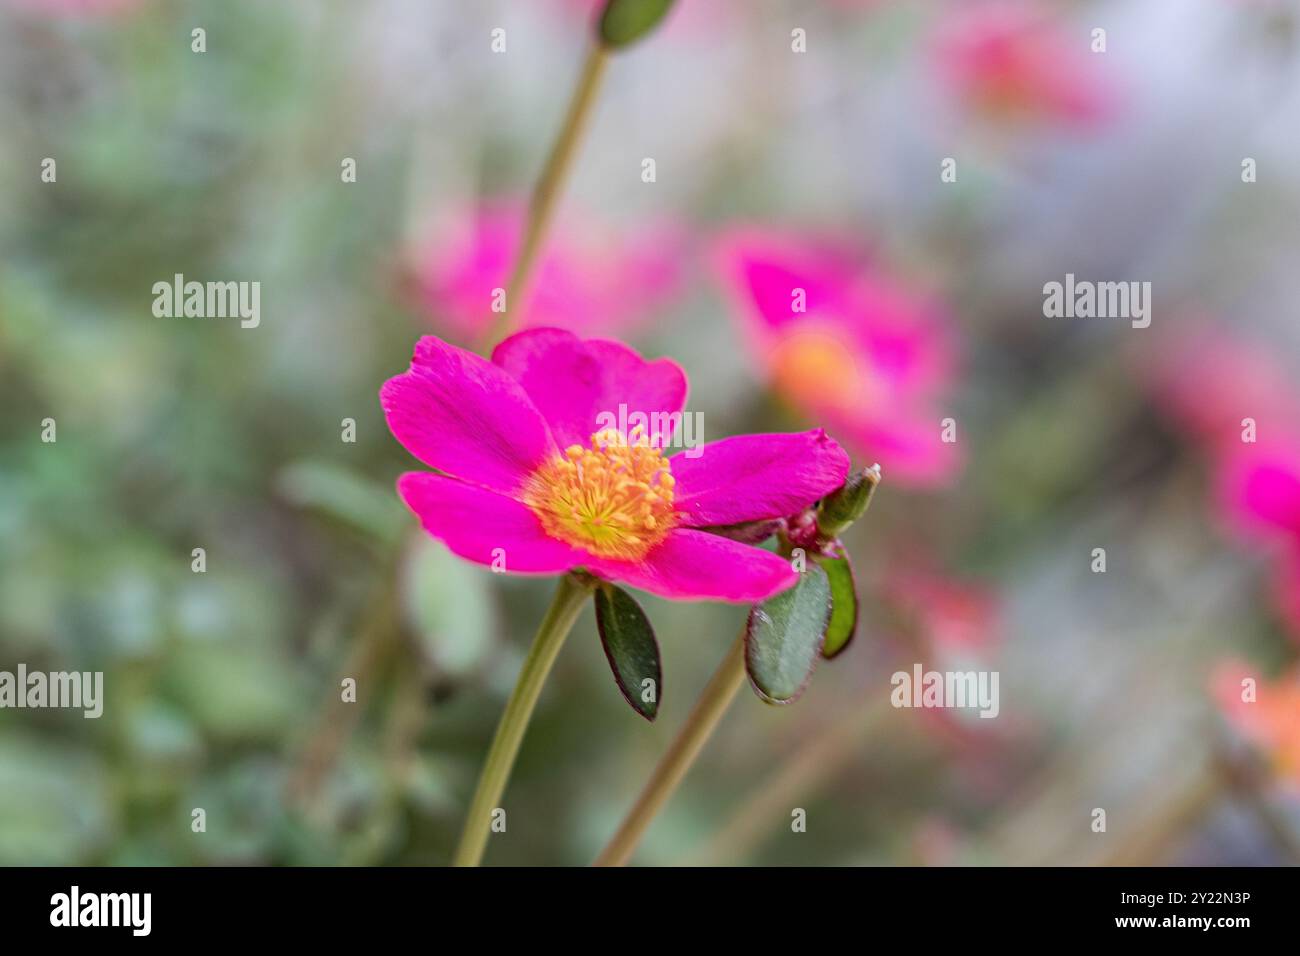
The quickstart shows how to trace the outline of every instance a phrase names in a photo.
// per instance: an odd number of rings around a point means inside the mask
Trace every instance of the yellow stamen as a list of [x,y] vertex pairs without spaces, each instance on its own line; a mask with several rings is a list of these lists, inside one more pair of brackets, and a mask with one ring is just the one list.
[[524,500],[538,516],[547,534],[601,557],[638,560],[678,523],[674,508],[674,479],[661,449],[652,446],[639,426],[626,438],[617,429],[605,429],[592,436],[590,449],[574,444],[534,473]]

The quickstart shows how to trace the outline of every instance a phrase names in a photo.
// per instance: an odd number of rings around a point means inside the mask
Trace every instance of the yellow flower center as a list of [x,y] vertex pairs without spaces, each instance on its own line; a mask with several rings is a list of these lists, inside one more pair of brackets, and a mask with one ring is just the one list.
[[779,391],[815,409],[830,409],[847,412],[866,404],[870,397],[869,381],[861,362],[851,349],[833,335],[821,330],[805,329],[789,335],[778,344],[772,356],[772,366],[775,383]]
[[674,507],[674,479],[661,449],[652,446],[639,426],[627,438],[616,429],[605,429],[592,436],[590,449],[574,444],[562,455],[542,466],[533,476],[524,501],[537,514],[547,534],[599,557],[639,560],[678,523]]

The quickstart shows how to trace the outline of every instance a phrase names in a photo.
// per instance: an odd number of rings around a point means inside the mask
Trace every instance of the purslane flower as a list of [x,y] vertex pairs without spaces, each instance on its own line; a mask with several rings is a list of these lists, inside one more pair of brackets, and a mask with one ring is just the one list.
[[[537,273],[522,309],[521,327],[561,327],[584,334],[617,334],[642,322],[674,295],[681,283],[682,263],[677,251],[683,246],[679,229],[667,223],[640,227],[618,237],[607,235],[600,224],[570,213],[554,226],[553,234],[538,262]],[[499,199],[453,215],[415,255],[414,282],[421,307],[427,311],[435,329],[460,342],[477,340],[491,327],[500,310],[510,306],[501,300],[511,266],[519,251],[525,216],[523,203]]]
[[1150,393],[1159,410],[1184,433],[1216,458],[1244,450],[1243,429],[1252,421],[1256,432],[1265,438],[1286,432],[1297,419],[1300,401],[1293,376],[1267,345],[1212,325],[1193,315],[1185,322],[1192,325],[1175,343],[1161,343],[1161,348],[1138,354],[1135,374]]
[[1143,360],[1138,368],[1158,408],[1204,451],[1214,470],[1215,514],[1234,538],[1270,557],[1273,598],[1292,635],[1300,639],[1300,435],[1294,424],[1300,415],[1300,397],[1286,368],[1267,347],[1210,325],[1191,330],[1180,345]]
[[893,283],[850,244],[839,239],[785,233],[758,227],[741,227],[724,234],[717,242],[714,261],[757,364],[777,393],[809,417],[831,429],[865,460],[879,462],[891,481],[913,486],[936,486],[954,478],[960,466],[956,442],[943,442],[939,401],[953,379],[953,348],[936,304]]
[[[686,404],[687,380],[679,366],[667,359],[648,361],[617,341],[579,338],[565,329],[528,329],[501,342],[489,361],[429,335],[418,340],[409,370],[385,383],[379,394],[392,433],[414,456],[441,473],[411,472],[400,476],[397,491],[427,531],[460,557],[510,573],[556,574],[579,568],[601,579],[621,582],[669,598],[756,602],[792,586],[798,578],[789,562],[771,552],[700,529],[782,517],[796,513],[845,483],[849,456],[822,431],[736,436],[668,457],[663,453],[675,418]],[[638,420],[637,412],[649,425],[625,435],[609,421]]]
[[987,654],[995,649],[1001,634],[1001,602],[998,594],[985,584],[956,577],[935,569],[928,561],[903,565],[887,572],[878,600],[890,606],[895,613],[913,624],[926,647],[941,658],[962,658]]
[[1020,4],[1001,2],[977,5],[945,18],[933,48],[936,66],[943,80],[971,111],[989,119],[1010,122],[1048,123],[1079,128],[1091,127],[1109,118],[1115,112],[1115,98],[1093,56],[1065,29],[1050,17]]

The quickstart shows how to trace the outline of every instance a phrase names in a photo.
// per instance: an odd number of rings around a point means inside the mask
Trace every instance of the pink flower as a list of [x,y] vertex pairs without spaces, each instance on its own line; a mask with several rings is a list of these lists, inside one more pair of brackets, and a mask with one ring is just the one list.
[[915,626],[926,646],[938,654],[964,656],[989,652],[997,642],[1000,629],[1000,601],[995,593],[978,584],[953,578],[934,571],[909,568],[889,572],[883,591],[883,598]]
[[[681,278],[681,233],[667,225],[644,228],[627,235],[611,233],[592,224],[563,219],[549,232],[523,305],[524,317],[515,327],[555,326],[586,333],[627,330],[647,318],[677,291]],[[452,337],[466,341],[480,338],[499,316],[502,297],[522,234],[525,215],[523,204],[496,202],[454,218],[419,255],[415,272],[419,297],[434,323]]]
[[916,486],[931,486],[954,478],[960,464],[955,443],[944,443],[938,401],[952,377],[951,346],[934,304],[893,284],[846,243],[814,237],[792,237],[757,228],[741,228],[721,237],[715,255],[734,312],[740,317],[750,347],[770,384],[803,413],[825,423],[867,461],[878,461],[888,479]]
[[1186,334],[1183,344],[1147,363],[1141,370],[1159,408],[1207,452],[1214,467],[1214,490],[1217,513],[1232,535],[1273,557],[1272,586],[1274,600],[1293,634],[1300,636],[1300,429],[1300,399],[1290,377],[1270,351],[1237,337],[1207,326]]
[[1293,542],[1300,548],[1300,438],[1279,437],[1254,443],[1241,443],[1235,448],[1225,446],[1219,462],[1217,491],[1222,508],[1233,530],[1246,539],[1280,540]]
[[[1229,661],[1216,668],[1211,683],[1211,690],[1224,717],[1235,730],[1265,754],[1273,770],[1293,788],[1300,789],[1300,668],[1294,668],[1274,681],[1262,680],[1248,667],[1237,661]],[[1256,681],[1252,700],[1243,699],[1247,692],[1242,683],[1246,677]]]
[[[502,341],[489,361],[428,335],[418,341],[409,371],[387,381],[379,393],[390,429],[409,452],[442,473],[412,472],[399,477],[398,492],[429,532],[462,558],[509,571],[531,574],[556,574],[580,567],[601,578],[623,582],[668,598],[755,602],[791,586],[797,578],[788,561],[772,553],[698,529],[791,515],[841,485],[848,473],[849,456],[823,432],[735,436],[666,458],[661,450],[686,399],[687,383],[681,368],[668,359],[647,361],[619,342],[580,338],[564,330],[549,328],[525,331]],[[624,404],[629,422],[640,412],[650,424],[627,435],[608,425]]]
[[1021,3],[972,3],[960,12],[947,19],[934,48],[939,73],[953,93],[975,112],[1000,120],[1047,121],[1077,126],[1091,125],[1111,114],[1112,100],[1088,45],[1091,38],[1085,29],[1067,35],[1058,25]]
[[1271,586],[1274,602],[1293,635],[1300,639],[1300,435],[1228,448],[1220,457],[1216,478],[1216,488],[1220,509],[1231,531],[1247,542],[1266,551],[1272,559]]
[[1256,433],[1264,438],[1281,433],[1297,420],[1300,398],[1292,384],[1292,377],[1263,346],[1205,324],[1185,332],[1177,345],[1164,345],[1154,358],[1145,362],[1139,374],[1151,384],[1153,396],[1160,409],[1190,436],[1213,451],[1240,450],[1246,418],[1254,422]]

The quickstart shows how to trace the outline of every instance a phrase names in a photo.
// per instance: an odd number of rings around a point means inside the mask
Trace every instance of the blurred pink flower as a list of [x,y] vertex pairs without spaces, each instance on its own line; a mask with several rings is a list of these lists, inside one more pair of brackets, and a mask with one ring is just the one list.
[[988,118],[997,120],[1059,123],[1072,126],[1090,126],[1113,113],[1113,100],[1089,45],[1091,36],[1084,29],[1071,32],[1027,4],[1002,2],[962,3],[960,11],[945,19],[935,43],[936,66],[943,81],[967,107]]
[[734,436],[667,458],[662,452],[663,433],[622,433],[601,422],[623,404],[655,422],[669,423],[685,406],[687,383],[683,371],[669,359],[648,361],[619,342],[581,338],[554,328],[520,332],[498,345],[489,361],[428,335],[418,340],[409,370],[384,383],[380,399],[392,434],[416,457],[439,472],[408,472],[399,478],[397,491],[428,532],[460,557],[507,572],[556,575],[580,567],[601,578],[624,582],[667,598],[757,602],[792,586],[798,578],[789,561],[775,554],[699,528],[783,517],[797,512],[845,483],[850,458],[823,432]]
[[1300,641],[1300,435],[1229,448],[1220,456],[1216,476],[1216,491],[1221,513],[1229,529],[1244,541],[1266,551],[1273,564],[1271,574],[1273,599],[1293,637]]
[[1274,438],[1252,444],[1242,442],[1235,448],[1225,445],[1218,467],[1217,490],[1222,508],[1231,528],[1246,540],[1256,539],[1290,541],[1300,546],[1300,438]]
[[1293,634],[1300,638],[1300,394],[1274,355],[1258,344],[1207,325],[1186,333],[1181,344],[1145,361],[1138,369],[1159,409],[1202,449],[1212,464],[1215,512],[1230,534],[1273,559],[1272,588],[1275,603]]
[[868,462],[879,462],[888,481],[914,486],[932,486],[954,479],[960,465],[956,443],[943,441],[938,401],[952,380],[952,351],[946,327],[933,303],[897,286],[844,241],[789,235],[761,228],[739,228],[719,238],[714,256],[731,304],[758,365],[779,394],[806,415],[827,425]]
[[[674,226],[661,224],[622,234],[591,223],[561,216],[546,238],[524,304],[525,316],[515,327],[553,326],[584,333],[616,334],[631,331],[676,293],[681,283],[684,234]],[[455,338],[467,342],[482,337],[498,315],[492,310],[506,284],[522,233],[525,214],[521,203],[494,202],[455,217],[417,255],[414,278],[419,298],[435,326]]]
[[915,567],[891,570],[886,576],[882,590],[882,598],[911,623],[928,646],[940,653],[966,655],[988,651],[998,642],[1000,635],[1000,601],[996,593],[983,585]]
[[1192,438],[1216,451],[1240,449],[1246,418],[1254,421],[1256,433],[1266,440],[1299,422],[1300,398],[1289,376],[1270,352],[1244,338],[1204,324],[1185,332],[1176,346],[1163,346],[1157,356],[1143,364],[1140,372],[1160,409]]
[[[1291,788],[1300,789],[1300,667],[1293,667],[1273,681],[1258,678],[1256,671],[1239,661],[1228,661],[1216,668],[1211,679],[1211,692],[1229,725],[1264,754],[1272,770]],[[1247,678],[1256,680],[1253,702],[1242,698],[1245,691],[1241,682]]]
[[950,867],[959,864],[964,842],[960,830],[947,820],[935,814],[928,814],[920,820],[908,839],[910,855],[918,866],[933,867]]

